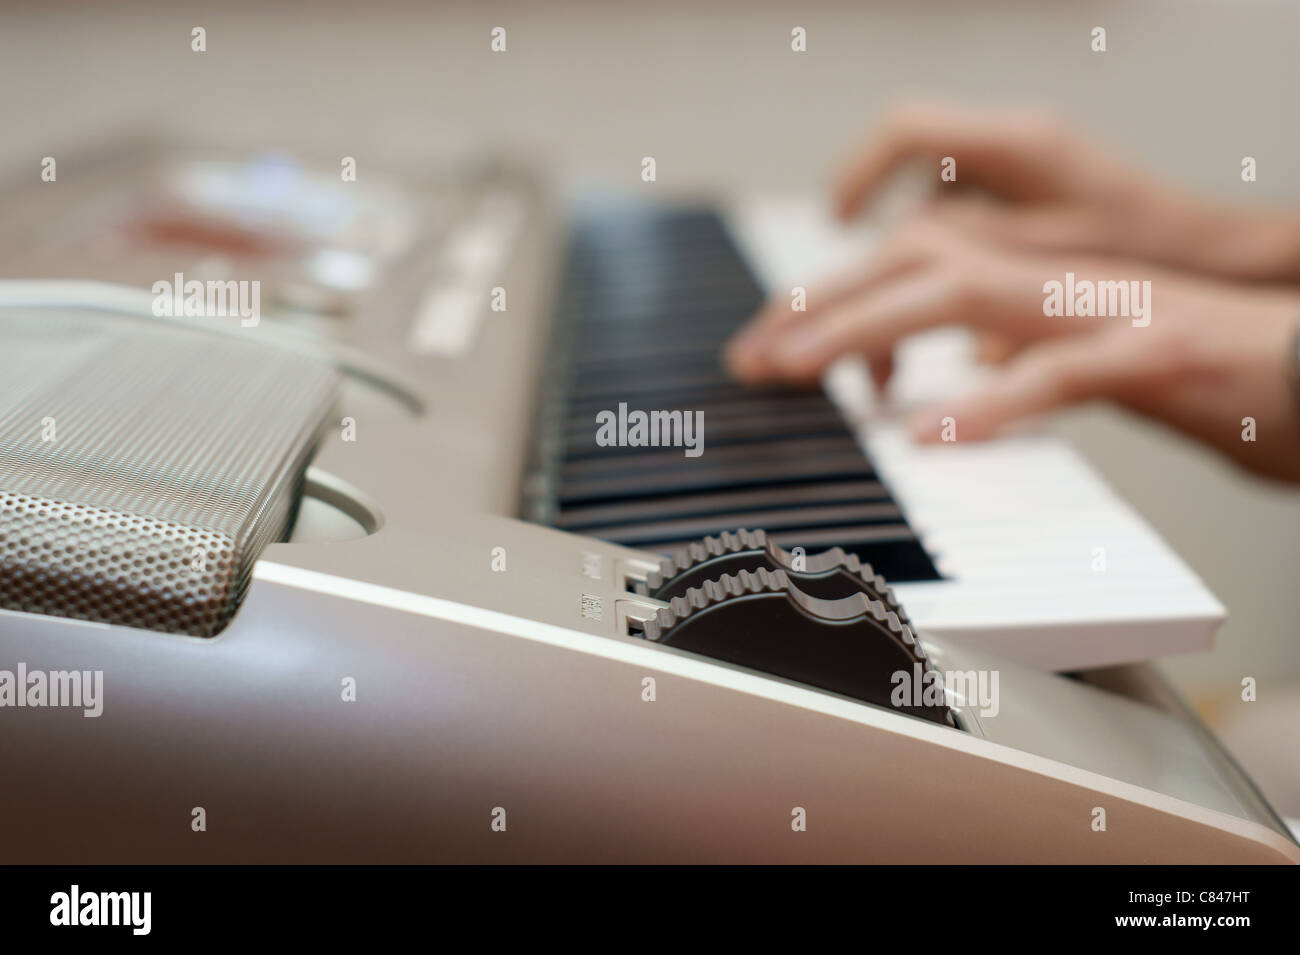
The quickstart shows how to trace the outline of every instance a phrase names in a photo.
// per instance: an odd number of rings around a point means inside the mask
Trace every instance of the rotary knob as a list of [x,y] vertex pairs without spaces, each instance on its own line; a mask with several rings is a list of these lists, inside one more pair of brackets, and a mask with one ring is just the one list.
[[768,673],[944,725],[957,725],[941,691],[934,700],[910,688],[932,684],[937,677],[911,627],[892,608],[860,591],[839,599],[824,599],[802,592],[785,571],[760,568],[720,576],[673,598],[644,624],[644,636],[650,641]]
[[755,571],[762,568],[772,571],[783,571],[803,594],[827,600],[837,599],[860,593],[883,604],[905,624],[908,618],[892,590],[883,578],[855,555],[836,546],[813,556],[785,550],[770,540],[764,531],[742,529],[693,542],[662,561],[659,567],[648,574],[646,580],[636,582],[633,589],[641,595],[668,601],[723,575],[736,575],[742,570]]

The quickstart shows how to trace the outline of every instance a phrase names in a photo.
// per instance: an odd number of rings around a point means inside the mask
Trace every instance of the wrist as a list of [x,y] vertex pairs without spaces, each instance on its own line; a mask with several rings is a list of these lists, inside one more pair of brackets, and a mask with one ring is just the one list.
[[1206,206],[1192,213],[1190,225],[1184,230],[1183,239],[1189,244],[1190,262],[1198,269],[1239,280],[1300,283],[1300,215],[1252,210],[1232,210]]

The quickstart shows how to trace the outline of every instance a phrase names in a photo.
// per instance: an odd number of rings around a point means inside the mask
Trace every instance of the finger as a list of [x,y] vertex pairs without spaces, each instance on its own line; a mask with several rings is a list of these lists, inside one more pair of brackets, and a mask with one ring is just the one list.
[[795,311],[791,299],[772,298],[753,319],[730,339],[724,347],[724,365],[741,381],[759,381],[774,376],[768,358],[776,343],[798,326],[820,322],[835,309],[880,285],[926,265],[939,254],[944,238],[926,222],[915,227],[901,230],[880,246],[866,264],[843,272],[807,293],[804,311]]
[[901,165],[914,160],[938,161],[951,155],[956,161],[958,183],[981,186],[1011,200],[1027,200],[1051,197],[1060,172],[1054,167],[1060,151],[1055,144],[1060,135],[1050,121],[1034,113],[1018,112],[995,114],[943,106],[925,105],[904,108],[887,120],[879,136],[859,151],[838,174],[833,194],[837,215],[846,219],[856,215]]
[[912,433],[919,442],[939,441],[941,432],[936,423],[949,416],[955,420],[958,440],[984,440],[1011,422],[1069,405],[1099,398],[1113,397],[1141,382],[1147,371],[1140,351],[1133,348],[1131,333],[1122,329],[1106,333],[1050,339],[1027,348],[988,384],[975,393],[918,413],[910,421]]
[[934,267],[911,272],[837,308],[817,322],[797,326],[773,344],[765,358],[773,377],[794,381],[815,381],[841,354],[860,353],[870,361],[877,361],[892,354],[896,343],[911,334],[929,328],[966,321],[978,317],[966,307],[965,290],[947,270]]
[[749,322],[731,340],[736,342],[763,337],[818,315],[859,291],[867,283],[878,268],[873,257],[865,263],[858,263],[822,279],[804,291],[801,310],[796,309],[794,290],[781,290],[771,296]]
[[799,326],[817,323],[845,302],[863,294],[874,285],[901,274],[914,264],[895,261],[881,264],[851,277],[845,277],[823,291],[814,290],[808,293],[805,311],[795,311],[789,302],[778,300],[770,302],[759,315],[724,345],[724,363],[731,373],[743,381],[757,381],[771,376],[773,371],[768,358],[777,343]]
[[974,348],[974,359],[977,363],[995,365],[1005,364],[1017,355],[1024,346],[1025,342],[997,332],[982,332],[975,335]]
[[1042,207],[1012,208],[952,200],[936,204],[929,212],[935,221],[973,236],[1005,245],[1043,251],[1113,252],[1124,244],[1121,235],[1117,237],[1113,218],[1099,210],[1053,203]]

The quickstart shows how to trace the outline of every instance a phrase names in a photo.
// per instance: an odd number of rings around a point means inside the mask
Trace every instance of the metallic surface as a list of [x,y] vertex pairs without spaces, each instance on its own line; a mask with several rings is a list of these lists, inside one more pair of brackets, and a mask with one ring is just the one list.
[[105,313],[5,308],[0,311],[0,409],[0,608],[209,637],[228,624],[247,588],[253,565],[267,544],[282,537],[295,512],[305,464],[340,379],[331,366],[253,341],[236,341],[163,325],[115,321]]

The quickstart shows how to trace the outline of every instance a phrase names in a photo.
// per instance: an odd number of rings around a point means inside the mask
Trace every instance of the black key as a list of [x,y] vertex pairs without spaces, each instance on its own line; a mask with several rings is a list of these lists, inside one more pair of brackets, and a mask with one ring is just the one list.
[[[820,549],[838,544],[896,580],[936,578],[933,566],[837,410],[823,395],[784,388],[747,388],[728,378],[719,360],[721,347],[764,301],[762,293],[719,218],[708,209],[636,209],[604,210],[579,218],[573,232],[555,326],[555,350],[549,362],[533,476],[526,482],[532,512],[561,526],[656,550],[708,533],[737,526],[767,527],[778,544]],[[596,444],[598,413],[618,410],[621,403],[630,411],[704,413],[703,456],[687,458],[682,447],[603,447]]]
[[[871,481],[847,481],[792,486],[782,485],[739,491],[643,498],[638,501],[570,508],[563,512],[556,521],[556,526],[574,530],[593,530],[603,526],[656,519],[665,520],[727,512],[743,513],[780,507],[792,507],[861,502],[886,502],[890,500],[882,484]],[[747,517],[741,524],[753,524]]]
[[608,474],[634,473],[649,476],[649,472],[680,471],[728,466],[736,470],[756,469],[788,462],[806,461],[810,458],[839,455],[862,460],[861,454],[850,436],[841,435],[823,438],[812,438],[757,444],[735,445],[712,450],[705,444],[704,454],[694,459],[687,458],[683,448],[626,448],[627,454],[567,462],[563,470],[564,479],[581,479]]
[[644,475],[619,475],[580,481],[565,481],[559,493],[561,507],[640,498],[671,492],[683,493],[736,490],[786,484],[793,485],[846,480],[874,480],[875,476],[860,455],[838,455],[815,460],[799,459],[770,464],[760,469],[751,467],[713,467],[663,472],[648,478]]
[[761,527],[774,537],[778,532],[853,527],[866,523],[877,523],[904,530],[899,509],[893,502],[782,509],[734,513],[723,512],[702,517],[621,525],[602,528],[600,536],[629,546],[650,547],[663,542],[713,535],[743,525]]

